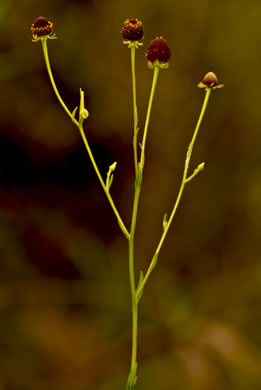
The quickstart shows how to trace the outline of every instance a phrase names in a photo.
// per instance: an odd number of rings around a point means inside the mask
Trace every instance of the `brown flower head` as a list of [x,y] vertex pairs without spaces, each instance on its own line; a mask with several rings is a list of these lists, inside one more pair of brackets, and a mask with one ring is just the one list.
[[53,31],[53,23],[49,21],[45,18],[40,16],[36,19],[31,28],[32,33],[33,37],[33,41],[37,41],[41,39],[51,38],[55,38],[55,35]]
[[124,23],[122,28],[121,33],[125,41],[139,41],[143,39],[144,34],[144,30],[142,24],[142,22],[137,19],[127,19]]
[[146,53],[146,57],[148,61],[148,65],[153,68],[156,66],[161,66],[159,67],[164,68],[168,67],[169,62],[171,54],[167,41],[163,38],[161,37],[157,37],[153,40],[152,40],[148,48]]
[[208,72],[204,77],[202,80],[202,83],[208,86],[214,86],[218,85],[218,81],[216,76],[215,73],[211,72]]
[[211,88],[215,89],[218,88],[222,88],[223,86],[223,85],[218,83],[218,80],[216,74],[212,72],[208,72],[203,78],[201,82],[198,85],[198,87],[203,88]]

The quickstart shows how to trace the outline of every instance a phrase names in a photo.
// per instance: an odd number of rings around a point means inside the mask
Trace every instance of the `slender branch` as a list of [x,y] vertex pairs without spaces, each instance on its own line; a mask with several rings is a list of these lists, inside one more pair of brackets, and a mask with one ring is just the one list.
[[137,146],[138,125],[137,100],[136,97],[136,81],[135,62],[135,58],[136,46],[132,44],[131,49],[131,65],[132,79],[133,99],[133,106],[134,126],[133,144],[134,154],[134,158],[135,174],[137,177],[138,162],[138,158],[137,153],[138,155]]
[[82,125],[79,125],[79,130],[83,141],[95,171],[102,187],[113,210],[116,217],[119,225],[123,233],[129,241],[130,235],[123,222],[115,205],[109,191],[108,191],[101,175],[94,158],[83,129]]
[[60,95],[55,83],[51,69],[48,52],[47,43],[47,39],[43,39],[41,40],[44,56],[44,57],[48,73],[52,86],[57,97],[61,105],[74,123],[78,126],[78,121],[74,118],[72,114],[64,102]]
[[[136,292],[136,297],[140,297],[146,283],[148,279],[156,264],[158,257],[159,253],[164,242],[169,229],[175,215],[181,199],[185,186],[188,181],[187,176],[191,155],[201,123],[205,113],[211,91],[211,88],[206,88],[206,92],[201,111],[194,131],[193,136],[188,148],[186,158],[182,180],[181,184],[176,201],[173,208],[169,219],[163,230],[163,232],[155,252],[153,256],[147,271],[143,279],[139,285]],[[189,176],[189,180],[193,179]]]
[[150,118],[151,111],[153,99],[154,97],[155,89],[159,73],[160,68],[157,65],[154,69],[153,79],[152,84],[151,92],[149,101],[147,113],[144,130],[142,143],[141,150],[141,160],[140,158],[141,165],[142,170],[144,165],[145,159],[145,148],[147,135],[149,122]]
[[83,141],[94,169],[111,206],[117,219],[119,226],[125,236],[129,241],[130,235],[121,218],[112,198],[108,189],[107,189],[94,158],[83,129],[81,120],[78,122],[68,108],[61,97],[55,83],[51,69],[48,53],[47,42],[46,38],[41,40],[42,44],[43,52],[46,65],[50,80],[55,93],[60,103],[73,122],[78,128]]

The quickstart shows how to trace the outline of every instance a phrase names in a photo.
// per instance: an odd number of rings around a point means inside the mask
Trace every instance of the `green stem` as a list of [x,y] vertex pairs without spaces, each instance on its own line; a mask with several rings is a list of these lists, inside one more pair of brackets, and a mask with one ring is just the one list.
[[136,226],[137,214],[139,201],[140,191],[141,187],[140,184],[136,184],[135,189],[133,209],[132,219],[131,226],[129,244],[129,268],[130,288],[131,292],[132,314],[132,343],[131,366],[131,373],[135,369],[136,365],[137,349],[137,338],[138,316],[138,302],[136,296],[135,274],[134,263],[134,241]]
[[138,160],[137,153],[138,155],[137,146],[138,125],[137,100],[136,99],[136,83],[135,62],[135,54],[136,48],[133,44],[131,47],[131,65],[132,79],[133,99],[133,106],[134,126],[133,144],[134,154],[134,158],[135,174],[137,177],[138,164]]
[[66,105],[61,97],[57,88],[52,74],[49,58],[47,44],[47,39],[42,39],[41,41],[46,65],[50,80],[55,93],[61,105],[74,123],[78,126],[78,122],[72,115],[72,114]]
[[140,283],[136,293],[136,297],[139,297],[148,279],[156,264],[157,259],[160,251],[165,239],[171,224],[175,215],[181,199],[187,179],[187,174],[189,166],[191,155],[201,123],[205,113],[209,98],[210,94],[212,90],[211,88],[207,88],[204,100],[200,114],[194,131],[193,136],[188,148],[186,158],[184,170],[181,184],[176,201],[175,203],[169,219],[164,229],[161,237],[155,252],[151,261],[148,269],[141,283]]
[[147,113],[144,130],[142,144],[141,149],[141,161],[140,159],[141,165],[142,170],[144,165],[145,159],[145,148],[147,135],[149,122],[150,118],[151,111],[153,99],[154,97],[155,89],[159,73],[160,68],[157,65],[154,69],[153,79],[152,84],[151,92],[149,101]]
[[59,93],[55,83],[51,69],[48,53],[47,43],[47,39],[41,39],[42,44],[43,52],[46,65],[50,80],[55,93],[60,103],[73,122],[78,128],[83,141],[94,169],[111,206],[117,219],[119,226],[125,236],[129,241],[130,235],[124,224],[114,203],[109,191],[106,187],[96,163],[90,148],[82,126],[82,121],[78,122],[74,117],[62,99]]
[[206,88],[205,98],[204,99],[202,107],[200,114],[195,130],[190,144],[191,146],[191,152],[194,145],[196,138],[198,134],[199,129],[205,113],[209,99],[212,89],[210,88]]
[[135,273],[134,264],[134,241],[136,225],[138,207],[141,184],[137,186],[138,164],[137,137],[138,131],[138,116],[137,112],[136,89],[135,59],[135,53],[136,49],[135,45],[131,45],[131,68],[132,78],[133,100],[134,133],[133,138],[134,161],[135,171],[135,190],[133,208],[129,244],[129,274],[131,295],[132,311],[132,345],[131,362],[131,366],[130,373],[133,373],[137,366],[136,360],[137,354],[137,339],[138,317],[138,303],[136,297]]
[[[137,169],[135,185],[135,189],[133,206],[131,226],[130,232],[129,247],[129,272],[130,284],[132,307],[132,345],[131,364],[131,368],[130,372],[129,379],[136,375],[137,361],[136,363],[137,355],[137,342],[138,320],[138,301],[136,293],[135,277],[134,260],[134,242],[139,201],[142,181],[142,177],[145,159],[145,147],[146,139],[148,128],[155,89],[159,71],[158,67],[154,69],[154,73],[151,90],[147,112],[143,138],[141,157],[141,161],[137,165]],[[128,385],[133,389],[135,384],[135,380],[131,387],[131,384]]]
[[115,205],[109,191],[108,191],[101,175],[94,158],[83,129],[82,125],[80,123],[79,128],[79,130],[83,141],[94,169],[96,173],[102,187],[113,210],[116,217],[119,225],[123,233],[129,241],[130,235],[123,222]]

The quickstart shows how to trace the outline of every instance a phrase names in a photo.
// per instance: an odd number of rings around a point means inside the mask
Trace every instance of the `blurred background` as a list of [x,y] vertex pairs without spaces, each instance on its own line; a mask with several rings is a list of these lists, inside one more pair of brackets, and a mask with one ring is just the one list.
[[0,286],[0,390],[19,390],[111,390],[124,389],[130,365],[131,323],[127,243],[96,177],[78,132],[59,104],[52,90],[44,64],[41,43],[31,43],[31,25],[40,14],[53,22],[58,39],[48,42],[50,59],[58,88],[71,111],[79,104],[79,88],[84,89],[90,117],[85,122],[86,135],[103,176],[112,162],[118,163],[112,188],[112,195],[126,225],[130,225],[133,194],[132,111],[130,52],[122,42],[120,31],[125,18],[140,18],[145,28],[144,46],[136,52],[139,127],[143,128],[153,72],[146,66],[145,53],[149,42],[158,35],[167,39],[172,52],[169,70],[161,71],[154,101],[146,151],[146,162],[135,246],[137,275],[148,266],[161,234],[163,214],[171,211],[180,185],[186,152],[204,97],[204,91],[196,87],[206,72],[214,71],[225,88],[212,93],[191,161],[191,173],[200,162],[205,161],[205,170],[187,186],[174,222],[167,237],[156,268],[147,285],[140,306],[137,389],[186,390],[226,390],[261,389],[261,255],[259,234],[261,226],[261,143],[260,77],[261,44],[260,25],[261,3],[257,1],[229,0],[211,1],[145,0],[122,2],[118,0],[49,0],[42,2],[31,0],[0,0]]

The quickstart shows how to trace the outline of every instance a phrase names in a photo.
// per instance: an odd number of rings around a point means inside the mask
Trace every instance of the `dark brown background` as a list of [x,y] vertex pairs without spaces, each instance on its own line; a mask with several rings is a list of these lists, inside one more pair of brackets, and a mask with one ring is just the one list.
[[63,111],[51,88],[44,64],[40,43],[31,43],[30,27],[36,17],[42,15],[53,21],[58,40],[48,42],[50,57],[58,88],[71,110],[79,104],[79,87],[84,89],[90,117],[85,123],[86,134],[103,175],[114,160],[118,162],[112,193],[123,218],[129,227],[133,192],[132,111],[130,53],[122,41],[120,30],[125,19],[137,17],[143,21],[145,31],[144,46],[137,51],[137,90],[140,129],[143,128],[152,75],[146,64],[145,51],[151,39],[161,35],[168,40],[172,53],[170,68],[160,73],[150,124],[143,187],[137,229],[136,252],[137,276],[140,269],[146,269],[161,233],[163,214],[171,210],[180,184],[186,151],[202,104],[204,92],[195,86],[208,70],[214,71],[226,88],[213,91],[191,161],[191,170],[204,160],[206,169],[187,186],[175,220],[161,253],[157,267],[146,288],[140,307],[138,389],[185,390],[240,390],[261,388],[261,267],[260,263],[261,179],[260,143],[261,139],[260,80],[261,39],[260,30],[261,2],[240,0],[200,1],[143,0],[128,2],[112,1],[63,1],[2,0],[0,10],[0,281],[0,389],[21,390],[61,389],[66,390],[124,390],[129,367],[131,330],[128,273],[127,244],[98,182],[76,128]]

